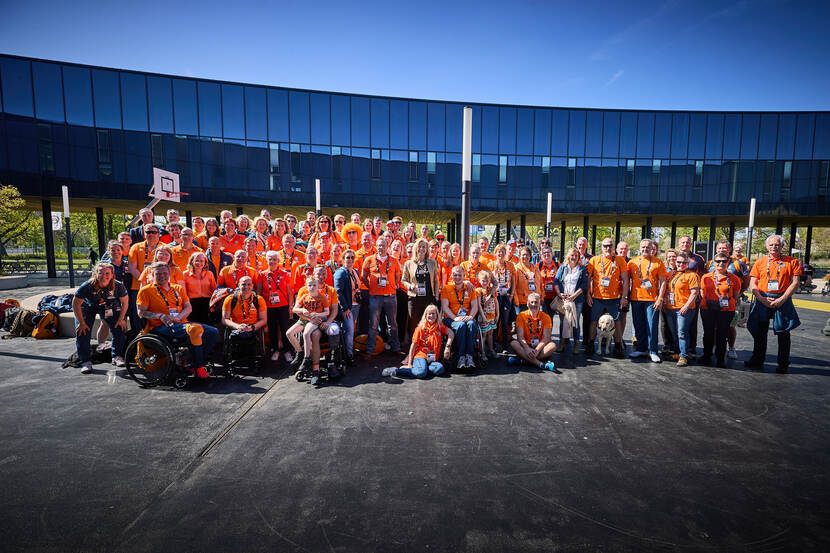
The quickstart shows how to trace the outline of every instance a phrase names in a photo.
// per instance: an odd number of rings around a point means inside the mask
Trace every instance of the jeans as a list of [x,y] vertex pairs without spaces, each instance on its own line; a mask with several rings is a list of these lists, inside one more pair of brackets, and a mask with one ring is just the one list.
[[465,322],[456,322],[449,318],[444,318],[443,324],[452,329],[455,334],[455,341],[458,345],[458,352],[459,356],[472,355],[474,351],[474,339],[475,335],[478,331],[478,327],[476,321],[472,320]]
[[443,374],[444,368],[440,362],[436,362],[428,363],[426,358],[415,358],[412,363],[412,368],[401,368],[397,370],[397,375],[409,376],[421,379],[426,378],[427,374],[430,373],[436,376]]
[[353,349],[355,330],[355,324],[360,313],[360,304],[352,304],[350,311],[351,316],[347,319],[344,315],[342,318],[342,329],[345,341],[347,355],[352,356],[353,354]]
[[[218,338],[218,330],[212,326],[201,324],[203,332],[201,345],[191,345],[193,353],[193,360],[194,366],[199,367],[204,365],[205,352],[210,353]],[[152,333],[169,339],[176,338],[185,338],[189,339],[186,329],[186,324],[196,324],[194,323],[176,323],[170,326],[161,325],[151,330]]]
[[[757,335],[754,336],[753,351],[751,360],[759,363],[763,363],[766,357],[770,319],[761,317],[758,323],[758,328]],[[777,365],[784,368],[788,367],[790,363],[791,337],[791,332],[783,332],[777,335],[778,342]],[[769,309],[768,312],[771,318],[774,314],[775,310]]]
[[[89,331],[82,336],[76,334],[76,347],[80,363],[83,363],[91,360],[91,348],[90,344],[93,324],[98,313],[83,305],[82,313],[85,323],[89,327]],[[106,324],[109,328],[113,338],[112,355],[115,356],[123,357],[126,344],[126,340],[124,331],[114,325],[118,317],[113,317],[109,319],[105,319],[101,316],[102,324]],[[76,328],[79,322],[76,320]]]
[[513,310],[512,297],[505,295],[498,295],[499,316],[500,332],[500,336],[497,337],[502,344],[503,348],[507,349],[511,339],[511,326],[513,319]]
[[711,358],[714,346],[716,360],[720,363],[724,362],[727,348],[727,342],[730,325],[735,311],[705,309],[700,312],[703,328],[703,354],[704,358]]
[[637,340],[636,345],[636,350],[641,352],[658,353],[659,315],[659,311],[654,309],[654,302],[634,300],[631,303],[632,322]]
[[370,312],[369,305],[369,298],[370,298],[368,290],[361,290],[360,310],[359,311],[360,317],[356,319],[356,334],[360,335],[368,333],[369,323],[369,316]]
[[400,343],[398,339],[398,333],[396,317],[397,305],[397,299],[395,295],[371,295],[369,298],[369,315],[370,321],[367,339],[367,344],[375,344],[378,332],[378,328],[382,311],[385,315],[390,327],[389,335],[390,349],[395,352],[400,351]]
[[689,347],[692,346],[690,340],[690,330],[692,323],[696,321],[697,309],[689,309],[686,315],[681,315],[679,310],[667,310],[666,317],[675,342],[679,348],[680,355],[684,357],[688,357]]

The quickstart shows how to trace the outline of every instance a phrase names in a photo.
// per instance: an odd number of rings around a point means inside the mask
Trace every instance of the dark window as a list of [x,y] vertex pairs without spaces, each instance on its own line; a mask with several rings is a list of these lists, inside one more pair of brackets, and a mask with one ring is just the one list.
[[780,201],[787,201],[790,199],[790,195],[792,183],[792,161],[785,161],[783,165],[783,171],[782,182],[780,192]]
[[94,126],[92,106],[91,77],[89,69],[67,66],[62,66],[66,117],[68,123],[86,126]]
[[619,153],[620,119],[620,112],[605,112],[603,124],[603,156],[608,157],[617,157]]
[[586,117],[586,128],[585,151],[585,156],[596,157],[602,157],[603,133],[603,112],[599,111],[588,111]]
[[472,154],[472,173],[471,177],[473,182],[480,182],[481,178],[481,154]]
[[792,159],[794,154],[795,138],[795,123],[796,119],[794,114],[781,114],[779,118],[779,122],[777,146],[777,159]]
[[414,151],[409,151],[408,174],[408,180],[413,181],[418,181],[418,153]]
[[280,189],[280,149],[278,143],[269,143],[269,186],[270,190],[275,191]]
[[385,99],[372,98],[371,103],[371,142],[373,146],[381,148],[389,148],[389,101]]
[[112,175],[112,158],[111,151],[110,132],[107,130],[99,130],[97,132],[97,153],[99,173],[102,176],[108,176]]
[[499,170],[498,183],[503,184],[507,182],[507,174],[508,156],[504,155],[499,155]]
[[331,95],[331,138],[332,144],[335,144],[348,146],[351,142],[351,130],[350,99],[348,96],[338,95]]
[[245,116],[243,90],[242,86],[222,84],[221,88],[223,125],[223,136],[230,138],[241,139],[245,137]]
[[637,112],[622,112],[620,123],[620,143],[619,156],[627,158],[636,156],[637,119]]
[[759,143],[758,150],[758,158],[764,160],[771,160],[775,158],[777,136],[778,114],[763,114],[760,119]]
[[96,127],[121,128],[121,114],[120,97],[118,75],[115,71],[92,69],[95,122]]
[[151,134],[151,155],[153,167],[165,169],[164,156],[164,152],[162,136],[159,134]]
[[61,78],[61,67],[56,64],[32,62],[32,75],[33,79],[36,117],[42,120],[64,122],[64,109]]
[[822,161],[820,168],[819,180],[817,194],[821,197],[826,197],[828,194],[828,189],[830,189],[830,161]]
[[517,110],[514,108],[499,108],[499,153],[515,154],[516,149],[516,122]]
[[743,118],[741,136],[741,159],[756,159],[758,151],[758,137],[760,121],[760,116],[757,114],[745,114]]
[[633,188],[635,184],[635,159],[627,159],[625,169],[624,186],[627,188]]
[[[446,143],[445,147],[448,152],[461,152],[463,139],[463,106],[455,104],[446,104]],[[479,149],[478,144],[472,148]],[[476,145],[474,137],[472,141]]]
[[482,153],[497,153],[499,150],[499,112],[498,108],[489,106],[482,107]]
[[315,144],[331,144],[331,137],[330,96],[326,94],[310,94],[311,132],[311,141]]
[[516,136],[516,149],[518,154],[529,155],[534,154],[534,110],[527,108],[519,108],[517,111]]
[[569,112],[565,110],[553,110],[552,129],[551,154],[558,156],[566,156],[568,152],[568,140],[569,118]]
[[637,147],[637,158],[652,158],[654,149],[653,141],[654,135],[654,113],[638,113],[638,120]]
[[723,137],[723,132],[724,116],[720,114],[709,114],[707,124],[707,132],[705,156],[706,159],[722,159]]
[[2,82],[2,91],[4,111],[11,114],[32,117],[33,113],[32,85],[30,71],[30,63],[27,61],[8,58],[0,58],[0,78]]
[[371,178],[376,179],[381,179],[381,149],[371,149]]
[[38,124],[38,144],[39,166],[41,174],[48,175],[55,175],[54,149],[54,145],[51,133],[51,125],[47,124]]
[[408,102],[401,100],[390,100],[390,147],[397,149],[408,149]]
[[[302,182],[302,160],[300,146],[301,145],[293,143],[289,145],[290,156],[291,182],[295,184]],[[299,191],[302,189],[292,186],[292,191]]]
[[814,158],[830,158],[830,114],[826,113],[820,113],[816,115],[815,136],[814,152],[813,153]]
[[672,117],[671,159],[686,159],[688,147],[689,127],[689,114],[685,113],[675,113]]
[[290,135],[292,142],[310,143],[309,120],[309,93],[292,91],[289,94]]
[[577,158],[568,158],[568,175],[567,188],[575,188],[576,184],[576,176]]
[[342,182],[342,162],[341,147],[337,146],[331,146],[332,171],[333,185],[336,190],[340,190]]
[[199,119],[196,82],[191,81],[173,79],[173,112],[175,115],[175,133],[182,135],[199,135]]
[[368,147],[370,144],[370,108],[369,99],[360,97],[351,97],[351,143],[355,146]]
[[585,133],[586,115],[584,111],[569,111],[569,144],[568,153],[573,156],[580,156],[584,155],[585,147]]
[[245,101],[245,113],[246,137],[251,140],[263,141],[267,139],[267,129],[266,94],[265,89],[257,87],[245,87],[244,91]]
[[698,158],[704,158],[706,150],[706,142],[707,114],[703,113],[694,113],[690,115],[689,130],[689,143],[687,156],[691,159]]
[[797,119],[797,130],[795,146],[795,159],[812,159],[812,152],[815,117],[813,114],[798,114]]
[[144,75],[129,73],[121,73],[121,100],[123,124],[124,128],[129,130],[148,131],[147,110],[147,87]]
[[[172,102],[172,87],[170,79],[161,77],[148,76],[147,79],[150,131],[168,133],[174,133]],[[191,134],[195,135],[198,133],[194,130]],[[192,117],[194,123],[196,118]]]
[[740,157],[741,123],[741,114],[727,114],[724,121],[723,142],[723,159],[737,159]]
[[288,95],[286,91],[270,89],[267,92],[268,124],[268,134],[270,140],[280,142],[288,142],[289,138]]
[[426,149],[426,104],[414,101],[409,103],[409,148],[419,150]]
[[659,195],[660,175],[661,171],[662,161],[658,159],[654,159],[656,160],[652,160],[651,189],[650,199],[653,201],[657,201],[659,199]]
[[538,155],[545,155],[550,153],[551,149],[551,128],[552,114],[551,110],[541,109],[535,109],[534,134],[534,153]]
[[205,82],[198,82],[198,98],[199,132],[202,137],[222,137],[221,101],[221,92],[218,84]]
[[429,103],[427,107],[428,109],[428,138],[427,147],[430,149],[443,151],[445,148],[445,113],[444,104],[434,103]]
[[668,113],[656,113],[655,118],[654,152],[653,157],[666,158],[670,157],[670,152],[672,129],[672,114]]

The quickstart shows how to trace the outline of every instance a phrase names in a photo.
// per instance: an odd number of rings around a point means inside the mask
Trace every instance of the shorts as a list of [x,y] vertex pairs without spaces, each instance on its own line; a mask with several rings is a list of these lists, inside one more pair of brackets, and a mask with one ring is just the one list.
[[604,311],[607,311],[615,321],[619,320],[620,306],[620,299],[603,299],[593,298],[591,309],[591,321],[594,322],[598,321]]
[[491,322],[485,325],[480,326],[480,329],[482,333],[486,333],[487,332],[495,329],[496,328],[496,324]]

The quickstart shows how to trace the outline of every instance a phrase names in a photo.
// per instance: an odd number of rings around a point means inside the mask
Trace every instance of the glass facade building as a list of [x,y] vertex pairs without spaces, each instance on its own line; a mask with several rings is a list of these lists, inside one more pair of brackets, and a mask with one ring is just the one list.
[[218,205],[314,205],[314,178],[320,178],[325,205],[359,209],[459,211],[463,106],[473,107],[473,211],[483,212],[542,213],[547,193],[552,192],[554,213],[744,216],[749,197],[757,197],[759,211],[809,218],[830,218],[827,200],[830,177],[830,112],[714,112],[606,110],[478,104],[356,95],[223,82],[87,66],[0,55],[0,170],[3,182],[16,185],[27,198],[58,197],[61,184],[71,184],[73,198],[146,201],[154,166],[178,173],[188,202]]

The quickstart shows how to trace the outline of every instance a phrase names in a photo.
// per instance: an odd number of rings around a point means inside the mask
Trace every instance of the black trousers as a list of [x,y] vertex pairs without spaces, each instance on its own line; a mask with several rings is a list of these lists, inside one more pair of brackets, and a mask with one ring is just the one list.
[[727,341],[730,324],[734,316],[735,311],[718,311],[707,309],[701,309],[700,314],[703,326],[703,356],[706,358],[711,358],[714,346],[715,357],[718,363],[724,363],[727,347]]
[[427,306],[434,303],[434,300],[426,296],[407,297],[408,329],[409,335],[411,340]]
[[587,301],[583,302],[582,315],[582,327],[583,325],[582,341],[584,348],[587,348],[589,343],[591,342],[590,335],[591,322],[592,314],[591,315],[592,310],[591,306],[589,306]]
[[[766,356],[768,336],[770,321],[776,310],[769,309],[770,319],[761,319],[758,323],[758,335],[754,337],[754,342],[752,360],[762,364]],[[785,368],[789,366],[790,362],[790,357],[791,339],[790,332],[785,332],[777,335],[778,339],[778,348],[777,363],[779,367]]]
[[209,304],[210,298],[204,297],[200,298],[190,298],[190,301],[192,309],[192,313],[188,316],[188,320],[192,322],[208,324],[209,308]]
[[503,348],[508,349],[511,341],[511,326],[514,319],[514,311],[513,307],[512,296],[506,295],[498,295],[499,315],[499,322],[501,331],[501,335],[497,337],[497,341],[501,342]]
[[[289,314],[289,308],[287,305],[279,307],[269,307],[267,310],[267,323],[272,351],[279,350],[283,352],[290,351],[292,348],[286,334],[291,325]],[[282,339],[282,348],[279,348],[279,342],[280,336]]]
[[361,297],[359,314],[358,319],[356,322],[355,336],[369,333],[368,332],[369,326],[369,295],[368,290],[361,290]]

